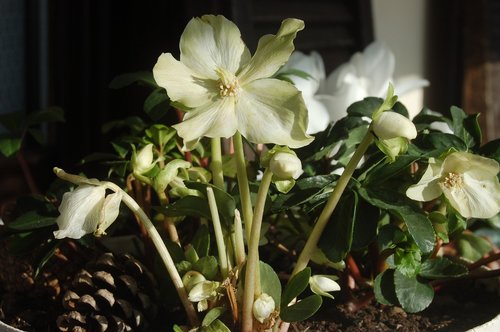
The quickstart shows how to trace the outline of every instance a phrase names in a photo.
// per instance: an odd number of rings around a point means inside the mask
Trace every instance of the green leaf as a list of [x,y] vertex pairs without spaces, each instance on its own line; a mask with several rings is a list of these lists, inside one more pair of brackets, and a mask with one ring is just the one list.
[[331,261],[338,262],[344,259],[351,249],[355,221],[358,201],[358,197],[357,192],[352,192],[345,193],[340,200],[329,222],[326,226],[319,241],[318,246]]
[[396,295],[394,281],[394,274],[395,270],[391,269],[388,269],[379,274],[375,279],[373,288],[374,290],[374,294],[378,302],[385,305],[399,305],[398,299]]
[[200,225],[197,230],[191,241],[192,246],[200,257],[204,257],[208,255],[210,247],[210,235],[209,230],[207,225]]
[[387,181],[395,177],[400,177],[402,172],[407,172],[411,164],[420,158],[417,156],[400,155],[395,161],[391,163],[387,162],[383,162],[376,165],[369,171],[363,183],[364,186],[375,186]]
[[26,118],[28,127],[29,126],[43,123],[52,122],[65,122],[64,111],[62,108],[53,106],[33,113],[29,113]]
[[272,267],[264,262],[260,261],[259,270],[260,268],[260,276],[261,288],[262,292],[267,294],[272,297],[275,303],[276,307],[279,307],[281,302],[281,283],[276,273]]
[[[186,187],[200,191],[205,196],[207,187],[212,187],[216,201],[219,214],[221,218],[225,223],[226,226],[232,225],[234,218],[234,212],[236,208],[236,203],[233,197],[223,190],[213,185],[199,182],[185,181]],[[207,211],[209,212],[208,202],[205,198],[204,203],[207,207]],[[211,219],[211,215],[209,213],[208,219]]]
[[421,251],[425,254],[432,252],[435,242],[435,235],[433,227],[430,221],[424,213],[414,206],[414,203],[403,194],[389,190],[363,188],[359,188],[358,193],[368,202],[382,209],[386,210],[399,217],[406,225],[410,234]]
[[483,257],[483,255],[490,251],[492,247],[490,243],[485,239],[474,234],[469,233],[467,234],[460,234],[456,239],[456,244],[458,249],[461,256],[472,261],[476,261]]
[[445,151],[451,148],[455,148],[456,150],[463,151],[467,151],[467,146],[465,142],[459,137],[452,134],[434,132],[436,133],[430,133],[424,138],[424,142],[426,142],[431,145],[434,149],[441,150]]
[[457,107],[452,106],[450,110],[452,118],[453,126],[453,132],[464,141],[467,147],[471,148],[475,146],[480,146],[481,142],[481,133],[479,125],[477,120],[479,115],[480,114],[468,115],[461,109]]
[[307,267],[295,275],[290,279],[286,285],[282,295],[281,310],[283,310],[283,307],[287,307],[293,299],[298,297],[307,287],[309,284],[309,280],[311,276],[311,268]]
[[218,270],[218,264],[217,259],[213,256],[206,256],[201,258],[195,263],[193,265],[194,270],[195,270],[203,274],[207,280],[214,280],[217,274]]
[[37,277],[42,270],[43,268],[53,256],[56,251],[61,243],[61,241],[51,241],[45,246],[43,247],[47,247],[49,248],[44,248],[45,253],[41,259],[39,260],[35,270],[34,276]]
[[161,119],[171,107],[170,106],[170,101],[164,89],[162,88],[158,88],[153,91],[146,99],[143,104],[143,108],[146,114],[148,114],[153,121],[157,121]]
[[435,279],[450,278],[461,277],[467,275],[468,271],[467,267],[459,263],[454,262],[444,257],[436,257],[438,258],[429,259],[425,260],[421,266],[419,273],[420,276],[429,279]]
[[479,151],[480,154],[493,159],[500,163],[500,137],[499,139],[493,140],[487,143],[480,148]]
[[147,136],[155,146],[163,148],[167,143],[175,137],[176,133],[175,129],[166,126],[161,124],[156,124],[145,130]]
[[52,217],[39,215],[36,211],[29,211],[22,215],[18,218],[12,222],[8,224],[8,227],[15,230],[22,231],[32,230],[50,226],[54,225],[56,222],[56,218]]
[[394,273],[394,281],[396,294],[397,298],[403,309],[407,312],[413,313],[421,311],[428,307],[432,301],[434,296],[434,291],[431,285],[419,282],[416,276],[407,276],[397,270]]
[[205,327],[210,325],[226,311],[226,308],[222,307],[215,307],[210,310],[207,313],[203,319],[202,323],[201,325]]
[[202,332],[231,332],[231,330],[221,321],[217,319],[218,320],[213,321],[209,326],[202,326],[201,331]]
[[405,250],[405,249],[398,248],[394,254],[394,263],[396,266],[396,270],[401,273],[407,276],[416,276],[421,264],[421,256],[419,252],[414,250],[409,249]]
[[377,236],[377,232],[380,213],[380,209],[370,204],[363,200],[359,200],[357,204],[355,221],[354,222],[353,236],[351,248],[354,249],[361,249],[369,245]]
[[361,117],[364,116],[372,118],[372,113],[380,107],[384,101],[383,99],[374,97],[368,97],[360,101],[354,103],[350,105],[347,109],[347,114],[357,116]]
[[298,302],[290,306],[282,308],[280,313],[280,317],[283,321],[288,322],[295,322],[304,320],[312,316],[321,307],[322,301],[322,296],[314,294],[301,300]]
[[19,112],[0,113],[0,125],[6,129],[6,130],[12,134],[21,134],[24,128],[25,124],[25,113],[21,111],[17,111]]
[[135,83],[153,88],[159,88],[155,81],[153,75],[151,71],[137,71],[139,72],[128,73],[122,74],[116,77],[110,82],[109,87],[113,89],[117,89],[125,87],[131,85]]
[[15,154],[20,150],[21,146],[21,139],[19,138],[11,138],[5,137],[7,138],[0,138],[0,151],[5,157],[9,157]]
[[378,246],[381,251],[394,248],[396,245],[404,241],[405,241],[405,235],[403,231],[398,227],[392,224],[388,224],[383,226],[379,229],[379,233],[377,238]]
[[163,207],[155,207],[156,210],[168,216],[193,216],[206,218],[211,220],[211,216],[207,201],[206,199],[201,197],[195,196],[186,196],[174,202]]

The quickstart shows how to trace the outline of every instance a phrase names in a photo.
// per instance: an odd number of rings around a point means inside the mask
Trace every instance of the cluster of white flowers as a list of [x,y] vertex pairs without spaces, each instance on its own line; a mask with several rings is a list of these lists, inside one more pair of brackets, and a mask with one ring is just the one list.
[[[309,124],[307,130],[308,135],[323,131],[329,123],[337,121],[347,115],[346,110],[353,103],[369,96],[383,98],[391,81],[395,87],[395,94],[400,96],[414,89],[426,86],[430,83],[426,80],[409,77],[393,80],[395,64],[394,54],[381,42],[376,41],[365,48],[363,52],[356,52],[349,61],[339,66],[327,76],[323,60],[320,54],[314,51],[307,55],[297,51],[292,54],[289,61],[280,71],[289,78],[302,93],[309,113]],[[309,77],[303,77],[294,73],[291,69],[306,73]]]

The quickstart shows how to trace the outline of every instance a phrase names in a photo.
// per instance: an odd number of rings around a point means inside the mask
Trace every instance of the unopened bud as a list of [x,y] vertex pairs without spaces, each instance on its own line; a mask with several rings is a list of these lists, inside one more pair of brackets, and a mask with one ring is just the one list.
[[275,308],[275,303],[273,298],[269,294],[263,293],[254,301],[253,308],[253,314],[256,320],[262,323],[274,312]]
[[182,279],[183,284],[188,292],[197,284],[201,282],[206,280],[206,279],[203,274],[199,273],[201,272],[191,270],[191,271],[186,272]]
[[381,113],[377,118],[373,120],[373,131],[378,138],[383,140],[396,138],[400,137],[405,138],[410,140],[416,138],[417,134],[416,128],[412,121],[400,114],[392,111],[386,111]]
[[302,166],[300,159],[292,153],[281,152],[275,154],[271,159],[269,165],[270,169],[275,176],[281,179],[296,179],[303,173]]
[[153,165],[153,144],[148,144],[136,153],[134,153],[132,159],[132,163],[133,171],[138,174],[142,174],[152,169]]

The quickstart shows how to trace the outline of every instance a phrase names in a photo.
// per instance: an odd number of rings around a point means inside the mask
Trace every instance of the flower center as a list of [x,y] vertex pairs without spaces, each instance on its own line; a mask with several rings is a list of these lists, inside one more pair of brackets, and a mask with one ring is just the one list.
[[235,78],[234,80],[228,83],[229,82],[223,82],[223,80],[219,81],[220,96],[222,97],[233,96],[237,96],[239,93],[241,88],[240,87],[238,82]]
[[453,173],[454,172],[449,172],[445,177],[443,181],[442,182],[445,187],[450,188],[459,188],[462,186],[463,182],[463,178],[461,174]]

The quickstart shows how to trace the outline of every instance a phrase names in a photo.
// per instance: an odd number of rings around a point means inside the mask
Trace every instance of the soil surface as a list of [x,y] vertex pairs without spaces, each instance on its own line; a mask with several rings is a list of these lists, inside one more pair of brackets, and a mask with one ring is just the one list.
[[[378,304],[368,294],[353,294],[361,303],[363,298],[368,298],[358,310],[351,310],[352,306],[339,295],[335,300],[325,299],[322,308],[313,318],[301,323],[293,323],[288,331],[345,331],[352,332],[391,331],[410,332],[425,331],[456,332],[465,331],[486,322],[500,313],[500,297],[498,293],[488,292],[484,286],[472,281],[464,281],[451,283],[437,291],[434,301],[430,307],[418,314],[405,313],[401,308]],[[40,278],[33,278],[33,267],[26,263],[7,254],[5,247],[0,240],[0,320],[26,331],[56,331],[55,322],[57,316],[62,308],[60,298],[62,285],[69,276],[64,277],[57,273],[42,273]],[[68,265],[58,268],[69,272]],[[166,332],[171,329],[161,329]],[[73,264],[76,258],[72,258]]]

